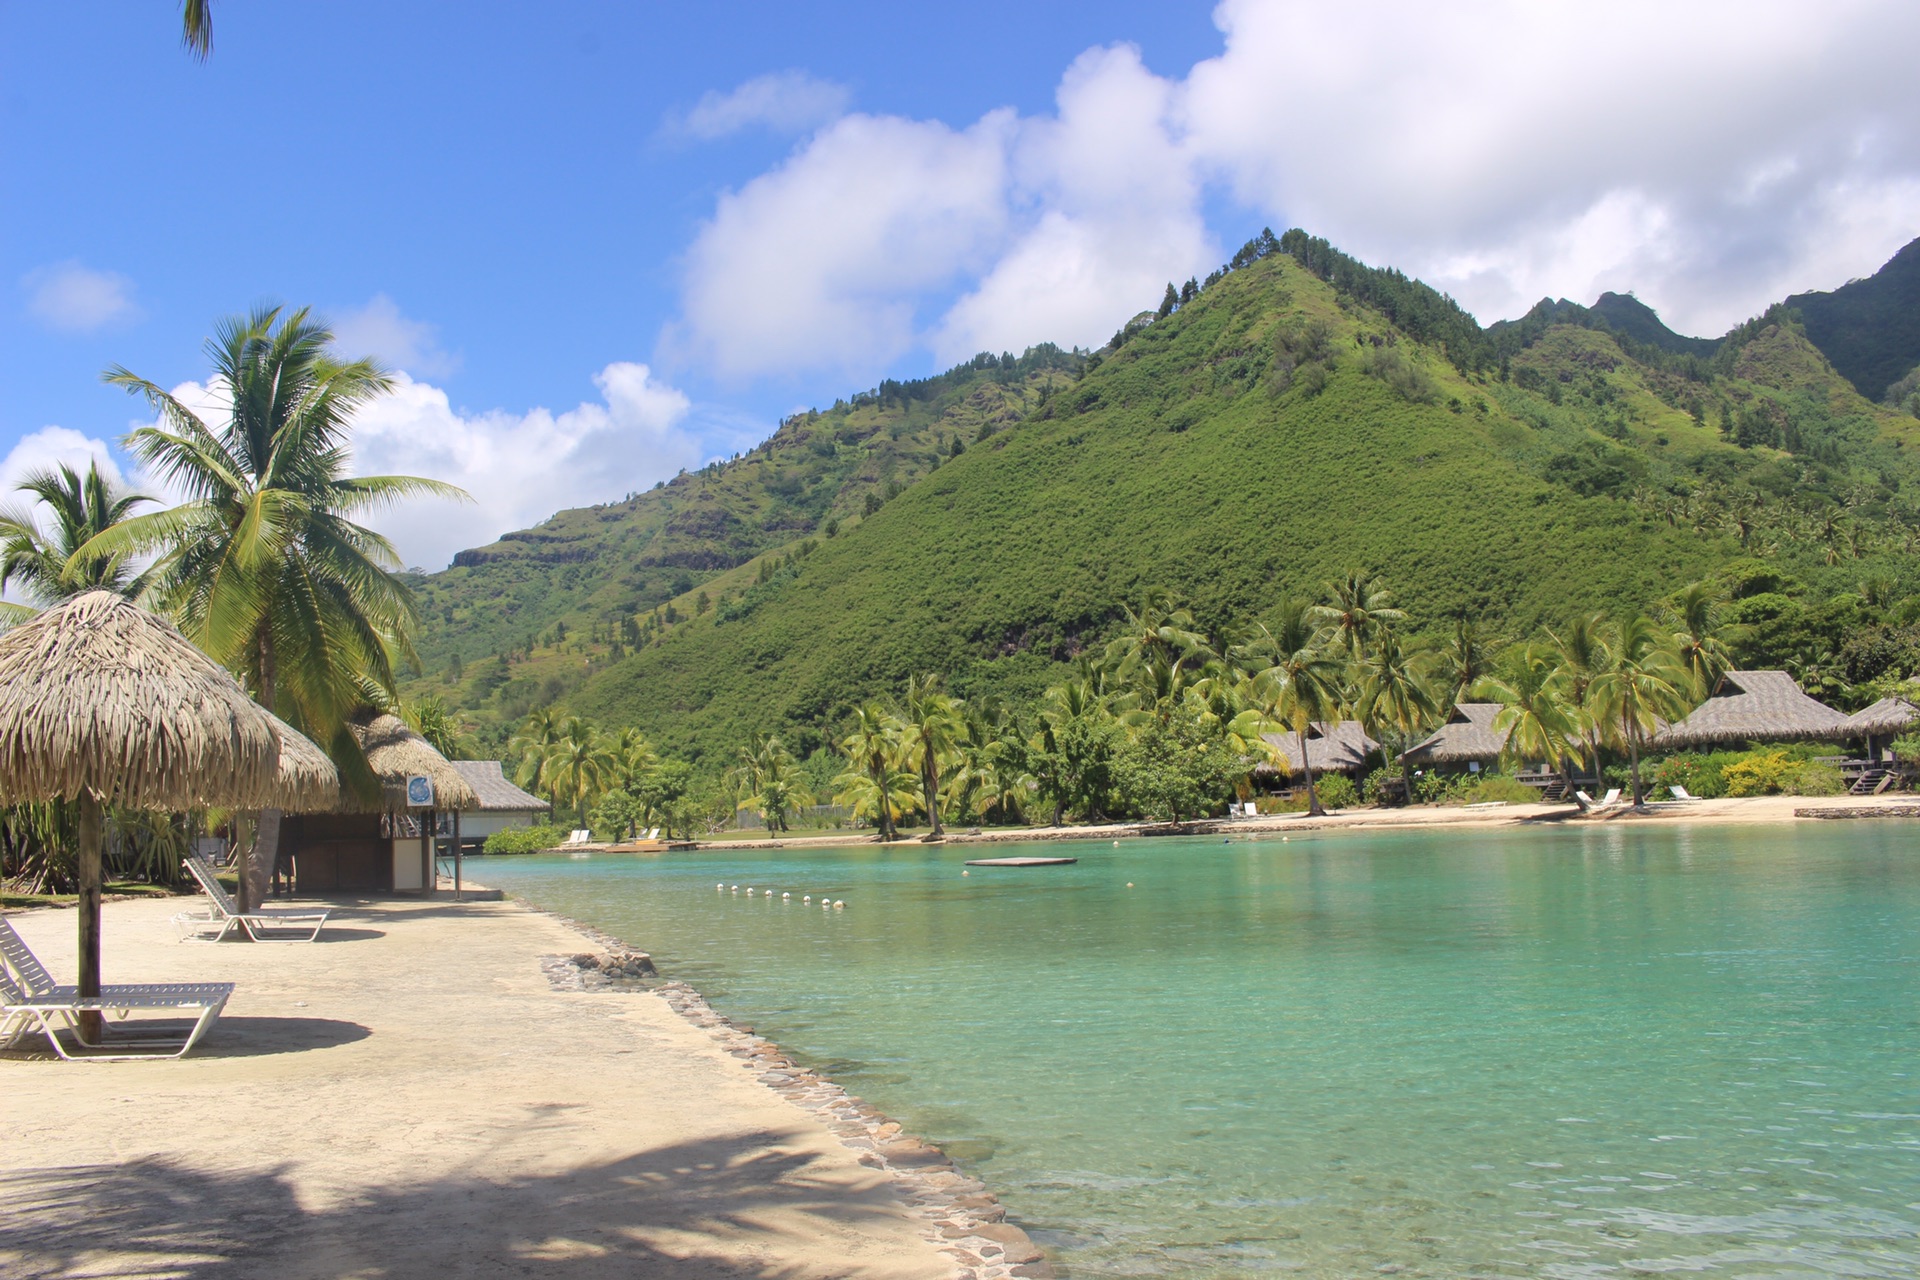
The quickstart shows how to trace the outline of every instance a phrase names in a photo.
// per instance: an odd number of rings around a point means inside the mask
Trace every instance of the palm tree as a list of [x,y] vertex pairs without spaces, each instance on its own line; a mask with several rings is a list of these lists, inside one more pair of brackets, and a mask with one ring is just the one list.
[[1209,654],[1207,643],[1190,611],[1180,606],[1168,593],[1153,593],[1138,612],[1123,605],[1124,623],[1121,632],[1107,647],[1108,668],[1122,680],[1132,678],[1136,669],[1157,659],[1166,667],[1177,671],[1183,662],[1195,655]]
[[182,43],[194,57],[203,61],[210,56],[212,40],[211,25],[212,0],[182,0]]
[[345,475],[352,412],[390,389],[391,379],[368,360],[342,363],[330,354],[332,333],[303,309],[283,318],[276,307],[221,322],[206,349],[214,367],[212,383],[231,403],[226,422],[216,430],[158,385],[115,366],[102,378],[145,398],[162,420],[128,434],[123,443],[157,476],[187,492],[189,500],[173,509],[133,517],[92,539],[81,551],[104,555],[160,549],[153,589],[197,645],[241,675],[258,700],[324,742],[338,745],[347,717],[366,701],[367,683],[393,689],[392,651],[408,654],[417,617],[411,593],[395,574],[401,565],[389,541],[349,518],[415,495],[467,498],[454,486],[415,477]]
[[533,793],[552,799],[549,766],[552,750],[562,737],[562,718],[551,707],[530,712],[508,744],[509,754],[518,757],[520,762],[515,774],[515,783]]
[[927,839],[937,839],[944,835],[940,806],[940,788],[943,765],[951,760],[956,745],[964,733],[964,725],[957,702],[940,690],[938,677],[932,674],[909,678],[903,717],[903,765],[918,772],[930,824]]
[[850,806],[855,817],[870,818],[881,829],[883,842],[893,839],[897,821],[911,812],[918,801],[918,779],[914,773],[887,765],[875,773],[859,766],[851,767],[836,778],[835,802]]
[[1539,759],[1560,765],[1570,795],[1574,784],[1567,771],[1569,757],[1575,752],[1579,718],[1563,697],[1556,651],[1538,642],[1529,641],[1512,652],[1499,670],[1478,680],[1473,689],[1474,696],[1488,698],[1503,704],[1493,720],[1493,730],[1506,735],[1502,753],[1509,763]]
[[908,811],[894,803],[899,777],[912,777],[899,767],[902,751],[900,723],[882,705],[871,703],[855,709],[853,730],[839,744],[851,763],[849,770],[836,780],[841,792],[856,809],[876,819],[883,843],[896,838],[895,816]]
[[1400,741],[1402,758],[1401,772],[1407,800],[1412,802],[1410,767],[1403,756],[1421,730],[1433,720],[1441,707],[1426,664],[1419,656],[1406,653],[1393,629],[1382,625],[1377,629],[1372,651],[1357,664],[1358,686],[1357,710],[1362,723],[1381,744],[1383,768],[1390,763],[1385,743],[1391,728]]
[[430,693],[402,706],[400,710],[401,718],[437,751],[451,760],[458,755],[458,722],[440,695]]
[[1299,601],[1283,602],[1272,628],[1259,623],[1242,647],[1242,658],[1249,666],[1253,695],[1269,718],[1293,729],[1297,736],[1299,760],[1305,775],[1310,815],[1323,815],[1307,756],[1307,733],[1313,724],[1336,716],[1343,701],[1341,687],[1345,666],[1331,650],[1325,632],[1315,624],[1314,612]]
[[1674,597],[1667,610],[1668,620],[1676,629],[1671,638],[1680,661],[1688,670],[1694,699],[1703,699],[1710,694],[1721,676],[1734,665],[1729,642],[1737,642],[1744,634],[1744,628],[1723,628],[1719,626],[1720,595],[1705,582],[1696,582],[1685,588]]
[[135,507],[154,499],[122,489],[100,473],[96,460],[82,477],[68,464],[30,474],[16,487],[19,492],[32,495],[51,517],[51,528],[44,531],[33,507],[0,509],[0,589],[13,584],[37,603],[47,607],[88,590],[103,589],[134,597],[145,587],[145,575],[134,575],[125,554],[83,555],[81,549],[129,517]]
[[1599,780],[1600,719],[1592,692],[1594,682],[1612,666],[1613,652],[1607,641],[1605,615],[1596,613],[1576,617],[1562,632],[1546,631],[1547,638],[1554,645],[1559,661],[1556,677],[1560,696],[1572,715],[1574,740],[1581,746],[1582,763],[1591,767],[1591,778]]
[[1466,698],[1469,690],[1479,680],[1493,670],[1491,645],[1472,619],[1461,617],[1456,620],[1452,631],[1440,652],[1440,670],[1447,689],[1446,702],[1449,707]]
[[615,763],[609,742],[586,721],[578,717],[569,717],[563,724],[560,739],[549,749],[546,771],[551,797],[556,804],[567,802],[583,825],[587,808],[604,792]]
[[1390,592],[1376,579],[1370,579],[1355,569],[1337,581],[1326,584],[1328,603],[1314,606],[1310,611],[1310,620],[1314,625],[1329,629],[1351,657],[1358,659],[1379,626],[1405,621],[1405,612],[1390,606]]
[[1635,614],[1619,624],[1611,667],[1596,678],[1589,690],[1609,740],[1629,751],[1634,805],[1642,804],[1643,794],[1639,771],[1639,748],[1642,741],[1656,730],[1661,720],[1683,714],[1687,705],[1686,692],[1692,680],[1685,666],[1666,644],[1651,619]]
[[[102,378],[148,400],[161,422],[131,432],[122,442],[155,476],[189,495],[181,506],[131,517],[97,535],[79,550],[82,558],[158,551],[151,591],[199,648],[236,672],[253,696],[347,762],[358,757],[347,719],[359,708],[394,693],[393,651],[414,657],[410,636],[418,621],[412,594],[395,574],[401,564],[389,541],[351,519],[415,494],[467,498],[463,491],[439,482],[406,476],[348,477],[348,430],[353,411],[390,389],[390,379],[369,360],[342,362],[331,355],[332,332],[303,309],[283,318],[276,307],[220,322],[206,349],[215,369],[208,385],[227,400],[226,420],[216,430],[157,384],[115,365]],[[279,810],[263,810],[242,884],[243,907],[263,891],[277,848]]]

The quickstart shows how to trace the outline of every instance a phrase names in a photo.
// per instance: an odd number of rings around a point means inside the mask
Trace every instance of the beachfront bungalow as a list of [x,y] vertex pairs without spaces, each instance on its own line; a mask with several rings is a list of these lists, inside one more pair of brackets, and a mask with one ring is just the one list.
[[1707,699],[1684,719],[1660,729],[1648,743],[1648,752],[1739,746],[1751,742],[1784,742],[1795,741],[1840,742],[1856,736],[1847,716],[1804,693],[1790,674],[1779,670],[1729,671],[1722,676]]
[[1883,753],[1893,738],[1909,733],[1920,719],[1920,707],[1902,697],[1890,696],[1881,699],[1848,717],[1849,736],[1864,743],[1869,761],[1877,765],[1882,761]]
[[1495,729],[1493,721],[1503,707],[1498,702],[1463,702],[1457,704],[1446,722],[1430,736],[1404,752],[1401,758],[1415,770],[1431,769],[1443,773],[1491,771],[1497,764],[1506,743],[1507,733]]
[[344,787],[341,803],[329,812],[285,816],[280,834],[282,856],[290,859],[296,893],[431,894],[435,882],[433,835],[437,811],[463,812],[479,808],[479,795],[449,761],[395,715],[365,711],[348,724],[379,786],[376,793],[355,798]]
[[[1329,772],[1355,776],[1364,770],[1379,750],[1379,744],[1368,736],[1359,721],[1345,720],[1337,722],[1315,722],[1310,726],[1306,740],[1306,763],[1316,778]],[[1301,771],[1298,735],[1292,732],[1262,734],[1277,759],[1260,763],[1253,771],[1256,778],[1271,779],[1280,777],[1299,778]]]
[[[551,803],[525,791],[504,777],[502,762],[495,760],[458,760],[449,762],[478,796],[477,806],[456,811],[461,846],[470,851],[483,845],[487,837],[501,830],[532,827],[547,821],[551,814]],[[444,823],[446,834],[451,835],[451,823]]]

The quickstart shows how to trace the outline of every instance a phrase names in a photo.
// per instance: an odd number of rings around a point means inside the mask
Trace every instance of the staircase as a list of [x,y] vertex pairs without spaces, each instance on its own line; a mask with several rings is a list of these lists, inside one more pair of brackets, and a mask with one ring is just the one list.
[[1849,793],[1857,796],[1876,795],[1887,789],[1893,782],[1893,773],[1884,767],[1875,766],[1864,771],[1852,784]]
[[1557,778],[1542,787],[1541,792],[1541,800],[1551,802],[1560,801],[1566,799],[1568,794],[1565,778]]

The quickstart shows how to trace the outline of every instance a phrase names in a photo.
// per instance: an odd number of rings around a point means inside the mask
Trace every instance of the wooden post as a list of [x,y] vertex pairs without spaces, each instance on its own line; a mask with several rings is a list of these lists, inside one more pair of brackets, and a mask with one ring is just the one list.
[[[100,934],[102,895],[102,809],[99,799],[83,786],[78,797],[78,990],[82,997],[98,997],[101,986],[100,957]],[[98,1011],[80,1013],[78,1034],[82,1043],[99,1044],[103,1035],[103,1017]]]
[[461,813],[457,808],[452,814],[452,832],[454,848],[455,892],[455,901],[461,901],[462,879],[462,850],[460,824]]
[[421,810],[422,894],[423,898],[431,898],[434,892],[436,877],[433,852],[434,824],[434,809]]

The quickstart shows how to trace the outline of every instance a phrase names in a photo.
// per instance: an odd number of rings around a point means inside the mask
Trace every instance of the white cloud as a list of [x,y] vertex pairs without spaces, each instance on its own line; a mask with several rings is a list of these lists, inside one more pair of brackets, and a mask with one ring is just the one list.
[[407,318],[385,293],[375,295],[365,306],[333,318],[334,348],[343,358],[354,359],[371,356],[387,367],[401,369],[418,376],[445,377],[459,370],[460,359],[439,347],[437,326]]
[[721,201],[686,256],[682,319],[665,345],[736,377],[831,371],[866,380],[917,348],[943,361],[1043,340],[1096,344],[1135,311],[1156,304],[1161,283],[1207,270],[1222,258],[1200,211],[1222,195],[1243,205],[1227,238],[1236,243],[1261,225],[1300,226],[1371,262],[1399,267],[1453,293],[1485,322],[1518,314],[1540,298],[1632,289],[1681,331],[1715,335],[1785,295],[1870,273],[1920,231],[1920,104],[1906,64],[1920,41],[1920,7],[1902,0],[1697,0],[1622,0],[1605,8],[1479,0],[1443,6],[1412,0],[1343,7],[1310,0],[1225,0],[1214,11],[1224,48],[1176,79],[1151,75],[1129,47],[1090,49],[1064,72],[1053,115],[990,114],[968,129],[898,117],[848,116]]
[[30,474],[52,470],[64,463],[83,475],[90,462],[97,462],[103,474],[117,485],[125,485],[125,478],[107,443],[72,429],[58,426],[46,426],[19,439],[0,462],[0,505],[16,507],[25,498],[16,489]]
[[622,362],[608,365],[594,378],[603,398],[556,414],[542,407],[518,414],[502,411],[472,414],[454,408],[443,390],[401,374],[393,393],[360,409],[353,428],[354,468],[360,474],[413,474],[462,486],[475,500],[472,505],[422,498],[368,518],[367,523],[392,539],[405,562],[438,569],[458,550],[484,544],[508,530],[527,527],[562,509],[614,500],[703,461],[699,439],[685,427],[691,403],[683,393],[656,380],[646,365]]
[[684,115],[669,117],[664,133],[711,141],[757,127],[782,135],[802,134],[836,119],[846,111],[851,96],[844,86],[817,78],[795,69],[754,77],[726,93],[708,92]]
[[1006,220],[1006,134],[1013,124],[1012,114],[996,112],[963,132],[935,123],[854,114],[837,121],[782,166],[723,196],[688,253],[683,326],[669,341],[729,378],[823,367],[853,375],[888,363],[916,343],[921,295],[949,285],[964,268],[983,265]]
[[89,333],[115,322],[137,318],[138,310],[132,299],[132,281],[117,273],[89,268],[75,259],[36,269],[25,276],[21,282],[28,295],[28,311],[45,326],[63,333]]

